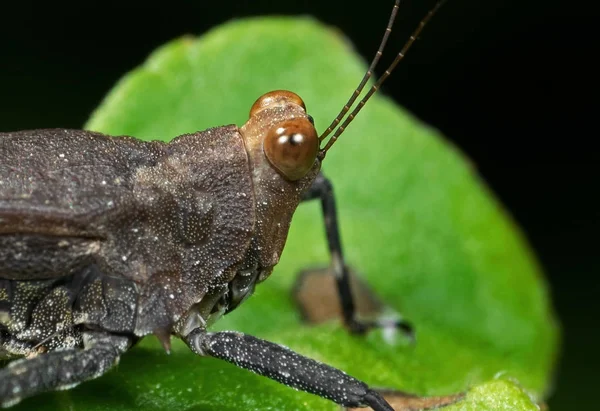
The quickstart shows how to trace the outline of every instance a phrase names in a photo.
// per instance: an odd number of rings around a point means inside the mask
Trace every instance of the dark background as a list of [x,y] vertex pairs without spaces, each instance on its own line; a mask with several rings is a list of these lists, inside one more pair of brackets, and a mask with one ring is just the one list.
[[[598,66],[591,61],[599,48],[598,13],[575,2],[449,0],[383,90],[403,106],[442,131],[474,160],[482,175],[525,230],[549,277],[565,340],[556,391],[550,402],[551,409],[594,408],[593,383],[597,383],[598,305],[595,300],[599,284],[600,264],[597,251],[600,232],[598,185],[600,175],[599,152],[591,143],[599,137],[591,101],[598,98]],[[310,14],[344,31],[367,60],[375,53],[393,0],[358,2],[339,0],[215,2],[199,1],[184,2],[111,4],[107,2],[88,2],[84,5],[35,4],[29,1],[0,6],[0,131],[52,127],[81,127],[94,107],[122,74],[140,64],[155,47],[182,34],[199,34],[230,18],[266,14]],[[390,43],[389,58],[432,4],[434,0],[405,0]]]

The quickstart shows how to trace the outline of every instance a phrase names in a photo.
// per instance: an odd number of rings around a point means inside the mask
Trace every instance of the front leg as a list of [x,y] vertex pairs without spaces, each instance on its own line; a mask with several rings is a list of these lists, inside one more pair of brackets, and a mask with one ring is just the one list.
[[346,407],[354,407],[369,406],[376,411],[393,411],[392,407],[376,392],[360,381],[337,369],[317,361],[305,357],[283,346],[241,333],[229,331],[208,333],[202,329],[195,329],[184,340],[196,354],[218,358],[279,382],[287,386],[326,398]]
[[[344,323],[351,332],[358,334],[363,334],[373,328],[397,328],[412,337],[413,333],[412,327],[407,323],[401,320],[390,320],[381,319],[373,321],[367,321],[356,319],[356,306],[351,288],[350,274],[344,257],[337,217],[337,212],[332,183],[321,173],[319,173],[308,191],[304,195],[301,201],[307,201],[315,199],[319,199],[321,203],[328,245],[332,261],[332,269],[335,279]],[[300,277],[299,281],[304,280]]]
[[123,336],[116,336],[104,333],[90,333],[84,335],[85,349],[69,349],[49,352],[30,359],[21,359],[13,361],[0,370],[0,407],[7,407],[15,404],[23,399],[43,392],[70,388],[82,382],[99,377],[116,364],[120,356],[131,344],[131,338]]

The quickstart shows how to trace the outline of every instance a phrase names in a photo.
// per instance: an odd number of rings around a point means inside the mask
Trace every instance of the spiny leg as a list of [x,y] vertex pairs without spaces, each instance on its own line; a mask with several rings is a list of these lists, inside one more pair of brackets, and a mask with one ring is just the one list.
[[218,358],[279,382],[287,386],[314,394],[333,401],[343,406],[350,407],[370,406],[374,411],[393,411],[392,407],[376,392],[360,381],[337,369],[312,359],[303,356],[283,346],[241,333],[229,331],[209,333],[201,329],[195,329],[184,340],[195,354]]
[[344,323],[352,333],[363,334],[373,328],[398,328],[408,335],[413,337],[413,330],[411,325],[401,320],[387,320],[383,319],[371,321],[365,321],[357,319],[356,312],[356,306],[351,288],[350,273],[344,258],[337,218],[337,212],[332,183],[321,173],[319,173],[308,191],[304,195],[301,201],[307,201],[315,199],[319,199],[321,203],[327,239],[332,260],[332,268],[340,301]]
[[85,333],[84,338],[85,349],[69,349],[49,352],[30,359],[15,360],[0,370],[0,406],[6,407],[15,404],[23,399],[43,392],[70,388],[82,382],[99,377],[116,364],[120,356],[131,344],[131,338],[124,336],[116,336],[104,333]]

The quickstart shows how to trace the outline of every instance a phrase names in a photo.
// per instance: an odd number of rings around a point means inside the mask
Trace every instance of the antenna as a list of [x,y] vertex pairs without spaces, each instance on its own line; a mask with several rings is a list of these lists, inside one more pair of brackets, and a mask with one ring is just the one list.
[[[418,37],[422,30],[440,8],[447,0],[440,0],[436,4],[421,21],[404,45],[394,60],[375,84],[370,89],[350,114],[346,117],[344,121],[337,129],[324,148],[320,150],[319,157],[322,158],[357,115],[371,97],[381,86],[402,59]],[[396,0],[384,37],[376,54],[367,72],[364,76],[360,84],[340,113],[334,120],[328,129],[320,136],[319,141],[322,142],[342,119],[348,111],[362,90],[365,84],[371,76],[374,68],[382,54],[383,48],[391,31],[391,26],[394,21],[400,1]]]
[[373,71],[378,63],[386,44],[392,29],[399,7],[401,0],[396,0],[391,13],[390,18],[379,47],[366,73],[348,101],[340,112],[325,131],[319,138],[319,143],[321,143],[333,130],[343,118],[362,91],[367,82],[373,74]]

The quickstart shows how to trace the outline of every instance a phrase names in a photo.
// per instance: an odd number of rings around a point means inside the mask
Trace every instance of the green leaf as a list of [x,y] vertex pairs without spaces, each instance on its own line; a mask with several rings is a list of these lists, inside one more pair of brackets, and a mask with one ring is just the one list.
[[[340,212],[342,234],[347,258],[385,302],[404,314],[417,327],[417,343],[390,345],[376,331],[365,338],[349,336],[337,322],[313,327],[303,325],[289,295],[296,273],[304,267],[329,264],[319,205],[314,203],[299,206],[282,259],[271,278],[257,287],[255,295],[240,308],[217,324],[217,329],[233,329],[284,344],[304,354],[340,368],[374,386],[394,388],[423,395],[446,395],[475,387],[455,409],[500,409],[519,404],[515,409],[530,409],[532,404],[520,389],[495,378],[498,374],[517,381],[536,402],[548,394],[558,342],[558,327],[540,269],[521,233],[478,176],[472,164],[438,132],[418,121],[381,93],[373,98],[326,157],[323,170],[333,180]],[[228,23],[196,39],[187,36],[161,47],[139,68],[124,76],[89,120],[86,128],[113,134],[129,134],[144,139],[168,140],[177,135],[214,126],[244,123],[254,99],[273,89],[290,89],[302,96],[320,131],[335,117],[367,68],[341,35],[309,18],[256,18]],[[41,396],[21,403],[22,409],[41,404],[47,409],[124,410],[134,409],[223,410],[254,409],[337,409],[335,405],[312,395],[299,392],[214,359],[196,357],[180,342],[168,356],[151,336],[123,357],[120,366],[105,376],[69,391]]]
[[444,408],[444,411],[512,411],[516,410],[539,411],[540,409],[537,404],[533,402],[529,395],[517,384],[508,380],[502,379],[487,382],[477,386],[468,391],[463,401],[457,403]]

